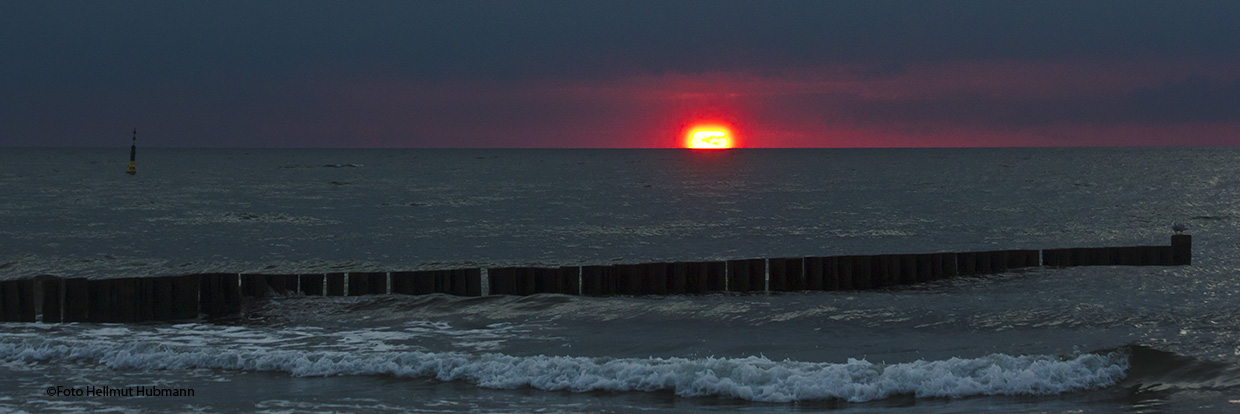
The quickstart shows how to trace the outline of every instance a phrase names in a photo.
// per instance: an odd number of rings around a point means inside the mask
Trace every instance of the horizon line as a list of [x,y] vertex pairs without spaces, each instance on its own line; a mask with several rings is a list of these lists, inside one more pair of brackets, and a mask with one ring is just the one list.
[[[911,146],[871,147],[745,147],[710,149],[675,147],[354,147],[306,146],[238,146],[234,147],[220,146],[137,146],[141,148],[154,149],[236,149],[240,150],[313,149],[362,150],[675,150],[709,152],[723,152],[739,150],[812,150],[885,149],[1040,149],[1085,148],[1212,148],[1240,146],[1240,144],[1192,145],[1133,144],[1135,145],[1076,145],[1042,146],[931,146],[915,147]],[[106,149],[121,148],[126,146],[44,146],[2,145],[0,148],[25,149]]]

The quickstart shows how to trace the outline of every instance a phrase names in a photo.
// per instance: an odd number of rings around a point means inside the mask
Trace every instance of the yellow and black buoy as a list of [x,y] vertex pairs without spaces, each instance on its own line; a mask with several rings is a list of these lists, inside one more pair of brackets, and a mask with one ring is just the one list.
[[133,142],[131,146],[130,162],[126,173],[130,175],[136,175],[137,171],[135,166],[136,146],[136,128],[133,132]]

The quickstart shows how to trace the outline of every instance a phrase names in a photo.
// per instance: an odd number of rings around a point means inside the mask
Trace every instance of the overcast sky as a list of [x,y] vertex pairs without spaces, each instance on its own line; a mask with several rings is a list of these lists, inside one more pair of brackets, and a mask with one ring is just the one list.
[[0,146],[127,146],[131,128],[138,127],[142,145],[204,147],[679,147],[685,127],[701,122],[728,124],[743,147],[828,147],[1214,145],[1240,145],[1240,1],[856,1],[392,1],[0,1]]

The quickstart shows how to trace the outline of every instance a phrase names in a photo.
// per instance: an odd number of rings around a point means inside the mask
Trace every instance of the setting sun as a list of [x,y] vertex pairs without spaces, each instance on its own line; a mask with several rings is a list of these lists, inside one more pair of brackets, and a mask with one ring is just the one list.
[[732,147],[731,137],[727,129],[715,127],[704,127],[691,130],[688,135],[687,144],[687,148],[698,149],[726,149]]

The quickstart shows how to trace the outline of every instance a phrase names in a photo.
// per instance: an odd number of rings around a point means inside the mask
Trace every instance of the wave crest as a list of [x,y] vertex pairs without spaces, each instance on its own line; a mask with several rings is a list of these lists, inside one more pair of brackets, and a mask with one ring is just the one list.
[[732,358],[665,358],[625,359],[552,356],[418,352],[354,353],[289,350],[230,350],[178,347],[146,342],[115,344],[98,341],[45,340],[30,342],[0,344],[0,357],[7,361],[69,361],[102,364],[114,369],[157,370],[213,369],[282,372],[297,376],[385,375],[467,382],[483,387],[505,389],[528,387],[552,391],[670,391],[683,397],[728,397],[761,402],[785,402],[834,399],[856,402],[874,401],[900,395],[955,398],[982,395],[1048,395],[1110,386],[1123,379],[1129,365],[1127,353],[1083,354],[1074,357],[993,355],[977,358],[887,364],[851,359],[844,363],[820,363],[785,360],[775,361],[762,357]]

